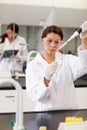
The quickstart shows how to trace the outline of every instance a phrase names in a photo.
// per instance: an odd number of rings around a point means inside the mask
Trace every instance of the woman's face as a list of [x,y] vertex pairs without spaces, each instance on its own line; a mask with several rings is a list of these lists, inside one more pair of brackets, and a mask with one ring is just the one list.
[[9,40],[14,40],[16,34],[10,29],[7,29],[7,35]]
[[48,54],[55,55],[55,54],[60,46],[62,42],[61,39],[61,38],[58,34],[54,33],[49,33],[49,35],[48,33],[46,37],[41,39],[42,45],[43,43],[44,51],[44,52]]

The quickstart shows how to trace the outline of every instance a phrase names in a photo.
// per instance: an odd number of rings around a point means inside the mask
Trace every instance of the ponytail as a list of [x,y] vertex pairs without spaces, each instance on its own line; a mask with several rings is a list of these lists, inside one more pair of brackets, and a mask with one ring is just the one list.
[[7,38],[7,33],[6,33],[0,36],[0,40],[1,38],[0,43],[4,43],[6,36]]

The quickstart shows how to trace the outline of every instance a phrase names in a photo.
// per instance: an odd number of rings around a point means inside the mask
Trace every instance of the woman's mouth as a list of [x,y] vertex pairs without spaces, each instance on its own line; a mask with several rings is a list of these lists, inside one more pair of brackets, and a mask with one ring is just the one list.
[[49,51],[54,52],[56,50],[54,49],[49,49]]

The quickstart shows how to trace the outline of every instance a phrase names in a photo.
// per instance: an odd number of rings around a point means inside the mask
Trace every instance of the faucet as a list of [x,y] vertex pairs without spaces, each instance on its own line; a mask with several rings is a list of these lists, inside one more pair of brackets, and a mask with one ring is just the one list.
[[0,78],[0,85],[4,84],[9,83],[15,87],[17,91],[16,92],[16,99],[17,103],[16,108],[16,118],[15,116],[16,120],[15,118],[15,123],[13,127],[13,130],[27,130],[24,128],[23,121],[23,101],[22,96],[23,98],[22,92],[22,88],[20,84],[18,82],[11,78]]

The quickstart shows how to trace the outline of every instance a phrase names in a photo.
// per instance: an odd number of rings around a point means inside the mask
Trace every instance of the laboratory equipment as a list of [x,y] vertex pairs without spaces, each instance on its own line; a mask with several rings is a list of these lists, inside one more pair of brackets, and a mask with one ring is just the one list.
[[2,85],[8,83],[9,83],[15,87],[17,91],[16,92],[16,99],[17,103],[16,108],[16,118],[13,126],[13,130],[25,130],[23,123],[23,105],[22,92],[22,88],[18,82],[11,78],[1,78],[0,81],[0,85]]
[[58,50],[60,50],[65,46],[73,39],[79,35],[82,31],[82,28],[79,28],[78,30],[73,33],[73,35],[71,35],[71,37],[66,41],[62,44]]
[[69,43],[69,42],[80,34],[80,38],[82,38],[82,39],[86,37],[87,37],[87,21],[83,22],[79,29],[74,32],[72,36],[71,34],[71,36],[68,40],[63,43],[65,44],[62,44],[58,50],[60,50]]
[[70,123],[62,122],[59,124],[58,130],[87,130],[87,121],[82,121],[84,122],[74,122]]
[[40,125],[39,130],[47,130],[47,127],[45,126],[41,126]]
[[36,51],[30,51],[27,56],[27,65],[32,59],[33,61],[34,57],[39,53]]

